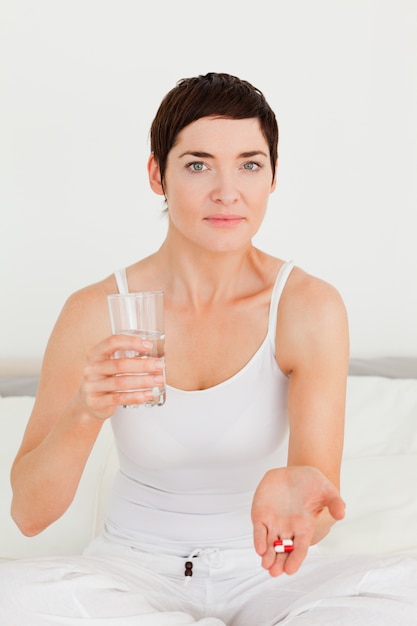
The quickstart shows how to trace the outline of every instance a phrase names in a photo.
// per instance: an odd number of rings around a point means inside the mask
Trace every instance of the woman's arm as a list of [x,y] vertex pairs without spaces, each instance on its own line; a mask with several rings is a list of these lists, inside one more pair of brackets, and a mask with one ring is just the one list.
[[[142,403],[147,399],[144,392],[122,393],[125,388],[152,386],[147,376],[140,375],[145,365],[142,359],[112,359],[115,350],[131,349],[141,352],[149,348],[140,338],[126,335],[111,335],[105,289],[99,284],[76,293],[66,303],[52,333],[45,353],[37,398],[11,472],[11,480],[13,492],[12,517],[23,533],[30,536],[37,534],[61,516],[72,502],[87,460],[105,419],[110,418],[118,404]],[[124,373],[138,374],[137,378],[133,375],[119,376]],[[145,367],[149,368],[149,358]]]
[[[255,532],[255,548],[262,557],[263,566],[274,576],[284,572],[291,573],[297,570],[305,557],[309,546],[323,538],[329,531],[333,523],[344,515],[344,504],[338,493],[343,442],[345,401],[349,353],[348,327],[345,307],[337,291],[328,284],[308,276],[298,270],[293,280],[284,291],[278,316],[277,341],[277,359],[281,368],[290,376],[288,403],[290,433],[288,457],[288,467],[270,470],[261,482],[255,495],[252,513]],[[294,552],[276,557],[272,543],[278,535],[294,539]]]

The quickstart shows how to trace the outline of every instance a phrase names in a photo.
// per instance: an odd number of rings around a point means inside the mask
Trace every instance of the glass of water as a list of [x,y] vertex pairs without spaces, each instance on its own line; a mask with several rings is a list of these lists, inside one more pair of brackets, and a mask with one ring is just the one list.
[[[147,359],[151,357],[164,362],[165,358],[164,304],[164,293],[160,291],[151,291],[123,294],[112,294],[107,297],[109,308],[112,333],[119,334],[136,335],[152,343],[153,347],[142,354],[133,350],[119,351],[114,354],[114,358],[136,358]],[[160,406],[166,402],[165,368],[161,373],[165,381],[154,387],[143,389],[143,391],[153,391],[153,397],[144,404],[149,407]],[[139,405],[128,405],[133,408]]]

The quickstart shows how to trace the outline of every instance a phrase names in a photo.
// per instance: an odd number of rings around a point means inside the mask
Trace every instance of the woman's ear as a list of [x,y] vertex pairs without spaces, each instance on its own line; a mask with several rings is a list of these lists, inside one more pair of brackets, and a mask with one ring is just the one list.
[[161,195],[165,195],[161,179],[159,164],[156,161],[153,153],[149,156],[147,168],[150,186],[154,193]]

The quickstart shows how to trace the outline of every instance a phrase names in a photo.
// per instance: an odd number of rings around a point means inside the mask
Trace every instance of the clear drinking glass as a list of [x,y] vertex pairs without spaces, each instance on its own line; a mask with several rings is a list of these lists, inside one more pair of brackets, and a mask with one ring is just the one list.
[[[116,352],[114,358],[137,358],[146,359],[153,357],[165,362],[164,301],[164,295],[162,291],[144,292],[122,294],[113,294],[108,296],[108,301],[112,332],[114,334],[137,335],[153,344],[152,350],[142,353],[130,350]],[[144,403],[146,407],[161,406],[166,402],[165,368],[160,372],[164,378],[164,382],[155,387],[144,389],[153,391],[153,398]],[[128,405],[134,407],[141,405]]]

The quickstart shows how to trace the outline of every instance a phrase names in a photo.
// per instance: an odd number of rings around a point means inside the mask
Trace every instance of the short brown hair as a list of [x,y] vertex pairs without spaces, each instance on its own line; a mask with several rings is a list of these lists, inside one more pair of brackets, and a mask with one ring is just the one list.
[[258,118],[262,132],[268,144],[273,175],[274,180],[276,163],[278,152],[278,126],[275,115],[261,91],[246,81],[225,73],[208,73],[208,74],[180,80],[173,89],[169,91],[162,101],[151,125],[150,136],[151,150],[159,166],[162,184],[164,183],[167,160],[169,152],[175,144],[177,137],[181,130],[193,122],[203,117],[216,116],[233,119]]

